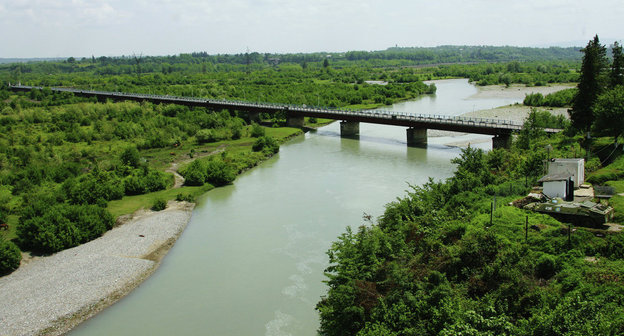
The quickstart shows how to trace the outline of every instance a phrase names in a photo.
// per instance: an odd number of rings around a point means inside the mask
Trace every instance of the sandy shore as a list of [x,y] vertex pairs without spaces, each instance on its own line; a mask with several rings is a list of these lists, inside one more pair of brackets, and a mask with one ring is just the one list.
[[137,213],[125,223],[113,229],[94,241],[45,257],[36,257],[21,266],[17,271],[0,279],[0,335],[58,335],[64,333],[126,295],[156,270],[163,257],[173,245],[186,226],[191,216],[194,204],[182,202],[169,202],[168,209],[159,212],[143,211]]
[[[535,93],[541,93],[544,95],[565,89],[575,87],[571,84],[569,85],[558,85],[538,87],[528,87],[517,85],[513,85],[509,87],[498,85],[478,87],[479,91],[468,99],[491,98],[516,98],[523,99],[526,94]],[[464,117],[473,117],[494,119],[509,120],[520,123],[523,123],[531,111],[531,107],[519,104],[515,104],[489,109],[473,111],[460,115]],[[456,147],[466,147],[470,142],[471,144],[490,141],[489,139],[478,139],[480,140],[450,142],[445,145]],[[537,107],[541,110],[547,110],[554,115],[563,115],[568,118],[568,108]],[[430,130],[429,136],[446,136],[459,135],[463,133]]]

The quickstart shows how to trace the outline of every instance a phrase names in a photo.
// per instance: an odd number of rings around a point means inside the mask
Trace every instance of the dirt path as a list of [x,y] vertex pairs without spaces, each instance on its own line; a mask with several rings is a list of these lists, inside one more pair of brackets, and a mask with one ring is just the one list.
[[200,158],[217,154],[223,152],[227,146],[225,145],[219,145],[214,151],[208,152],[202,152],[195,154],[193,158],[186,159],[182,160],[174,161],[165,171],[173,174],[175,179],[173,189],[179,188],[183,186],[185,181],[183,176],[178,173],[178,169],[181,164],[186,164]]

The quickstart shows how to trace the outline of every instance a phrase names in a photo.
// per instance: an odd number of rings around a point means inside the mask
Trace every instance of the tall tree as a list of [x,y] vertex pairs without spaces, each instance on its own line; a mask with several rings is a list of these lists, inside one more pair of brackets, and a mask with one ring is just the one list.
[[613,61],[611,69],[610,80],[611,87],[614,87],[618,85],[624,85],[624,55],[622,51],[622,46],[616,41],[612,47],[612,51]]
[[569,111],[573,129],[581,131],[589,131],[594,119],[592,109],[592,107],[599,95],[603,92],[607,82],[606,71],[608,66],[608,62],[606,54],[606,47],[600,44],[597,34],[592,41],[591,39],[585,48],[580,51],[584,53],[581,69],[580,80],[578,87],[578,93],[574,100],[572,109]]
[[605,135],[614,136],[616,141],[618,137],[624,135],[624,86],[619,85],[609,90],[599,96],[593,109],[594,113],[596,119],[593,126],[596,133],[600,135]]

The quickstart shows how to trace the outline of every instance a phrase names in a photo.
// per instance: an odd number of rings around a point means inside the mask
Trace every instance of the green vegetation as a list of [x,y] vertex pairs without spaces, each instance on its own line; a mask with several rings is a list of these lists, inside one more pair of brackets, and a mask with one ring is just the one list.
[[10,273],[19,267],[22,258],[21,253],[18,247],[12,242],[5,240],[0,234],[0,276],[5,275]]
[[[279,149],[279,142],[302,131],[290,128],[266,128],[256,125],[265,136],[259,138],[266,141],[266,148],[257,153],[251,150],[256,139],[250,136],[251,128],[235,113],[168,105],[128,102],[93,102],[43,90],[35,94],[15,95],[2,88],[0,94],[3,98],[0,116],[0,222],[9,224],[8,230],[0,232],[3,251],[14,251],[15,243],[22,249],[42,253],[51,253],[81,244],[98,237],[113,226],[115,217],[143,208],[161,209],[164,201],[172,199],[191,200],[214,187],[231,183],[238,173],[255,165]],[[203,166],[205,176],[199,187],[172,188],[174,180],[172,174],[163,172],[174,161],[183,161],[195,157],[203,157],[197,162]],[[2,254],[3,265],[15,265],[12,254],[8,252]],[[201,134],[213,134],[209,142]],[[213,152],[222,152],[216,157],[210,157]],[[13,266],[7,266],[6,272],[13,271]]]
[[[89,59],[0,65],[0,214],[11,227],[0,235],[0,274],[11,273],[19,264],[19,248],[47,254],[91,240],[112,227],[116,217],[143,208],[163,209],[169,199],[190,201],[216,186],[232,183],[237,174],[278,152],[280,143],[302,131],[284,127],[265,127],[260,125],[283,125],[284,115],[260,115],[261,124],[253,124],[246,113],[145,103],[98,101],[43,89],[19,95],[6,90],[6,83],[160,94],[348,108],[372,108],[436,92],[435,86],[422,83],[427,79],[463,77],[481,85],[521,83],[530,86],[578,81],[580,54],[574,48],[442,47],[434,48],[393,48],[380,52],[352,52],[344,54],[244,55],[208,55],[204,53],[144,58],[139,65],[130,57],[101,57]],[[621,306],[616,285],[621,267],[617,259],[621,239],[615,234],[600,240],[582,229],[573,234],[574,249],[567,249],[564,227],[549,217],[531,214],[530,222],[540,229],[531,231],[528,242],[523,242],[523,210],[499,205],[489,220],[490,197],[498,196],[498,204],[505,204],[525,192],[525,175],[533,182],[541,173],[546,138],[539,127],[564,127],[564,121],[536,111],[527,123],[514,151],[495,150],[487,154],[470,148],[454,161],[458,166],[456,177],[445,183],[432,181],[422,187],[414,187],[408,196],[390,205],[378,224],[348,232],[332,247],[328,297],[318,305],[325,335],[359,334],[363,335],[488,333],[501,334],[534,328],[536,334],[560,334],[565,329],[587,331],[585,320],[601,315],[607,321]],[[184,187],[173,189],[172,162],[185,179]],[[562,154],[577,143],[558,139],[553,150]],[[329,122],[308,117],[307,126],[315,127]],[[583,262],[584,255],[599,257],[596,264]],[[620,328],[621,319],[612,318],[612,328]],[[597,333],[610,326],[595,323]],[[366,81],[379,81],[386,85],[371,84]]]
[[523,102],[524,105],[529,106],[533,106],[562,107],[571,106],[574,98],[577,92],[577,88],[570,88],[549,94],[544,97],[541,93],[535,93],[527,94]]
[[159,198],[155,200],[151,208],[151,210],[155,211],[159,211],[164,210],[167,206],[167,201],[161,198]]
[[[523,176],[529,175],[529,185],[542,174],[542,163],[547,155],[545,146],[550,143],[553,156],[566,157],[571,142],[579,141],[560,134],[550,137],[533,129],[538,122],[527,120],[524,131],[532,134],[528,141],[518,138],[511,150],[499,149],[487,153],[468,147],[453,163],[457,164],[457,172],[446,181],[430,181],[421,187],[413,186],[405,196],[387,205],[384,214],[376,221],[355,229],[348,228],[328,252],[330,264],[326,271],[329,293],[317,305],[321,320],[320,332],[325,335],[581,335],[595,334],[613,335],[624,333],[624,289],[622,285],[624,234],[576,227],[568,243],[568,226],[548,217],[507,205],[528,193]],[[620,169],[622,156],[606,169]],[[612,205],[624,212],[619,195]]]

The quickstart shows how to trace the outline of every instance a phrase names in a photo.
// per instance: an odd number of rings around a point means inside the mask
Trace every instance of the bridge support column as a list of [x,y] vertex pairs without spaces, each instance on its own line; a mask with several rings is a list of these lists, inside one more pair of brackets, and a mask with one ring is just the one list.
[[260,121],[260,113],[258,112],[248,112],[249,123],[250,122],[256,122],[256,123]]
[[492,147],[493,149],[502,148],[510,148],[511,146],[511,135],[509,134],[503,134],[499,135],[495,135],[492,139]]
[[341,137],[358,137],[359,135],[359,122],[344,121],[340,121],[340,131]]
[[301,128],[305,127],[304,126],[304,117],[302,116],[297,116],[289,114],[287,114],[286,122],[288,127]]
[[409,128],[406,130],[407,134],[407,145],[410,147],[425,147],[427,144],[427,129],[425,128]]

